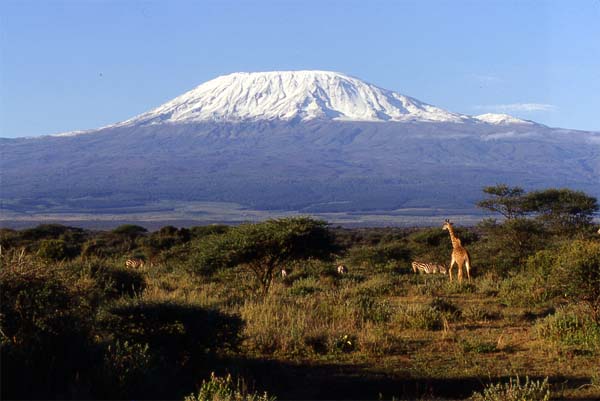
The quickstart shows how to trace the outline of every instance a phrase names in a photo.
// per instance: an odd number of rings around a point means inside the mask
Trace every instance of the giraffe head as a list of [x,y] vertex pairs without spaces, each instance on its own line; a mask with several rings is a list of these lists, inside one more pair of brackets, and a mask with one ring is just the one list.
[[452,224],[449,219],[446,219],[442,227],[443,230],[449,230],[449,229],[452,225]]

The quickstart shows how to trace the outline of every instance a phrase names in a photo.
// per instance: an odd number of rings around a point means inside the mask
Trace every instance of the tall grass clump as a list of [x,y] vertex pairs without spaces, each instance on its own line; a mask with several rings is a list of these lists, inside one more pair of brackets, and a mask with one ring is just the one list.
[[230,375],[223,377],[219,377],[212,373],[210,379],[203,381],[200,389],[197,394],[192,394],[184,398],[185,401],[274,401],[276,397],[268,395],[267,391],[262,394],[249,392],[243,380],[234,381]]
[[551,393],[547,377],[543,381],[535,380],[531,381],[528,377],[523,384],[518,377],[515,379],[510,379],[508,383],[489,384],[481,393],[475,392],[471,397],[471,401],[550,401]]
[[403,305],[398,308],[393,320],[400,328],[430,330],[439,330],[443,328],[443,312],[429,305],[415,304],[410,304],[408,305]]
[[244,329],[245,345],[253,351],[266,354],[306,355],[314,352],[319,353],[335,352],[337,341],[345,336],[352,339],[362,326],[362,318],[355,304],[333,296],[319,295],[308,297],[288,297],[275,294],[264,299],[248,300],[240,309],[241,318],[246,322]]

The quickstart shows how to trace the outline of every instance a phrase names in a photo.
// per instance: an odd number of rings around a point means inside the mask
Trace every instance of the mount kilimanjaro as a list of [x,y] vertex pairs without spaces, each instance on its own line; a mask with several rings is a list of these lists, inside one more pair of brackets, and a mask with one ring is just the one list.
[[501,114],[465,115],[448,111],[339,73],[320,71],[286,71],[258,73],[236,73],[216,78],[148,112],[119,123],[97,129],[30,138],[0,139],[1,204],[3,214],[42,213],[48,210],[99,212],[126,210],[130,207],[158,202],[233,202],[253,209],[299,211],[303,213],[385,211],[416,208],[435,210],[472,210],[483,186],[505,183],[530,189],[544,187],[571,187],[600,197],[600,133],[555,128]]

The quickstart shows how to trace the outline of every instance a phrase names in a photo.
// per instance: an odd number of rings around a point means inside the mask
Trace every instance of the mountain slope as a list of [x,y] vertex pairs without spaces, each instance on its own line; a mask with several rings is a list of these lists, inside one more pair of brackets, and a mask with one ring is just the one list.
[[209,82],[149,112],[112,126],[68,135],[0,141],[1,200],[4,210],[38,213],[50,204],[66,210],[84,210],[96,213],[154,201],[198,201],[233,202],[261,209],[299,210],[303,212],[386,210],[401,208],[452,208],[473,209],[483,186],[503,182],[528,188],[555,186],[577,188],[600,197],[600,133],[555,129],[505,115],[466,116],[446,111],[337,73],[302,71],[227,75]]
[[184,123],[214,121],[296,120],[305,121],[317,119],[352,121],[424,121],[455,122],[470,121],[468,116],[452,113],[398,93],[383,89],[355,78],[339,73],[324,71],[277,71],[254,73],[234,73],[211,80],[149,112],[124,122],[123,125],[163,123]]

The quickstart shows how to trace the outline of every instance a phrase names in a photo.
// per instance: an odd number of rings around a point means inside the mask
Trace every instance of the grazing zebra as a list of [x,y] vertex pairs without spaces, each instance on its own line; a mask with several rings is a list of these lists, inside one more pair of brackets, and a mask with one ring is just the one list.
[[287,271],[284,269],[282,269],[281,272],[281,277],[283,278],[287,277]]
[[437,273],[446,274],[447,270],[445,266],[440,264],[420,262],[414,261],[412,263],[412,268],[414,273],[421,272],[427,274],[435,274]]
[[144,262],[142,259],[137,259],[133,258],[131,259],[127,259],[125,263],[125,266],[128,268],[135,268],[133,269],[141,268],[143,267],[145,263]]
[[338,274],[343,275],[348,273],[348,270],[346,266],[344,265],[339,265],[338,267],[337,265],[337,270]]

